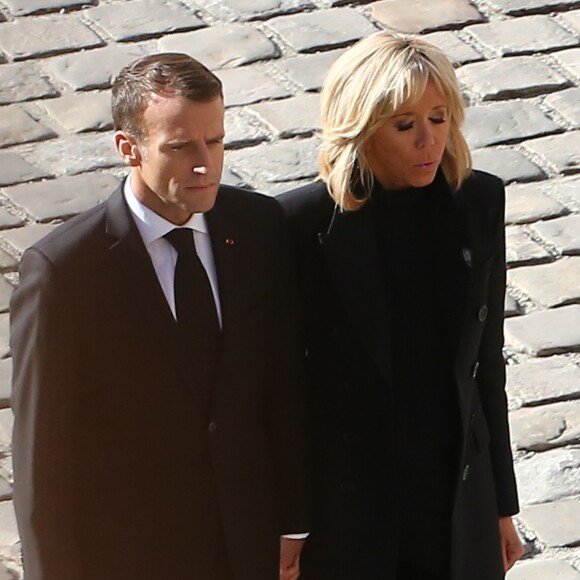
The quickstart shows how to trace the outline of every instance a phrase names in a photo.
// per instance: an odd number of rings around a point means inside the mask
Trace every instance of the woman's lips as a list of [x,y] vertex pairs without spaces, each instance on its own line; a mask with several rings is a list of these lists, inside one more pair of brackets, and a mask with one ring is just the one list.
[[422,169],[431,169],[437,165],[437,163],[436,161],[433,161],[429,162],[417,164],[415,164],[415,167]]

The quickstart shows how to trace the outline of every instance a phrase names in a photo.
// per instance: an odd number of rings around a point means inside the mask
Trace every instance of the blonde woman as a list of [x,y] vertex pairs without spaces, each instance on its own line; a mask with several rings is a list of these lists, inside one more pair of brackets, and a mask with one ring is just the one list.
[[510,518],[518,509],[507,418],[502,326],[505,284],[504,189],[498,177],[472,170],[470,153],[460,130],[464,115],[461,93],[450,61],[439,49],[419,38],[381,32],[364,39],[344,53],[330,69],[322,94],[323,123],[319,181],[281,197],[295,239],[306,317],[307,362],[314,409],[313,463],[315,474],[316,521],[304,546],[301,580],[500,580],[524,550]]

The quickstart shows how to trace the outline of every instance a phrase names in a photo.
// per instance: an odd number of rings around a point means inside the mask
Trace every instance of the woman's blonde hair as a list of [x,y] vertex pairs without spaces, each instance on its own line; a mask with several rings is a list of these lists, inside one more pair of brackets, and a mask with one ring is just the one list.
[[364,145],[369,138],[387,118],[392,117],[402,105],[415,102],[420,99],[429,80],[433,80],[444,98],[449,117],[449,134],[441,165],[443,171],[452,189],[457,190],[471,171],[471,154],[460,129],[464,119],[464,110],[460,88],[451,62],[440,49],[418,37],[384,32],[379,32],[363,39],[346,51],[330,68],[321,95],[322,141],[319,158],[321,179],[325,181],[332,197],[343,210],[358,210],[368,199],[373,183],[373,176],[364,154]]

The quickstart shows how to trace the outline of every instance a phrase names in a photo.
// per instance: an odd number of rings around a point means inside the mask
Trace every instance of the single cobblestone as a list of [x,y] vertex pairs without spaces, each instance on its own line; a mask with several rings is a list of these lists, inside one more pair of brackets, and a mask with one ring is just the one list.
[[516,19],[496,21],[489,23],[472,25],[468,30],[479,42],[498,55],[506,55],[529,54],[540,52],[550,52],[560,48],[577,46],[579,42],[577,38],[559,25],[550,16],[534,15]]
[[275,16],[297,12],[314,8],[314,4],[309,0],[201,0],[199,4],[217,16],[227,20],[231,13],[234,18],[240,20],[267,19]]
[[[576,10],[565,13],[560,16],[561,21],[565,24],[575,29],[580,33],[580,10]],[[577,0],[573,3],[577,6],[579,1]],[[571,4],[573,0],[569,0]]]
[[284,16],[271,19],[266,23],[298,52],[313,52],[325,48],[344,46],[353,42],[378,30],[376,26],[362,14],[353,9],[347,8],[339,9],[335,8],[290,16]]
[[20,107],[16,105],[9,105],[0,109],[0,147],[37,141],[45,140],[56,136],[55,132],[34,119]]
[[568,174],[580,171],[580,131],[573,131],[562,134],[544,137],[528,141],[523,145],[531,151],[545,158],[559,173]]
[[103,4],[83,12],[84,16],[99,26],[116,41],[121,42],[160,36],[180,31],[191,30],[207,26],[192,10],[183,5],[163,0],[133,0],[129,2],[108,4]]
[[73,175],[93,170],[118,166],[123,163],[115,150],[113,136],[109,133],[102,134],[78,135],[45,142],[37,145],[33,149],[22,153],[27,160],[54,175]]
[[104,88],[110,87],[114,78],[123,67],[133,61],[145,55],[147,52],[144,46],[136,44],[118,46],[114,45],[83,52],[53,58],[48,60],[47,68],[57,80],[68,85],[76,91]]
[[18,261],[14,257],[4,250],[5,249],[0,248],[0,271],[4,272],[9,271],[14,271],[18,265]]
[[523,228],[516,226],[508,226],[506,229],[506,261],[509,266],[520,266],[543,263],[551,259],[549,252],[535,241],[530,238]]
[[[58,225],[48,224],[35,224],[37,223],[18,228],[4,231],[0,231],[0,237],[4,240],[18,252],[22,253],[29,247],[38,241],[43,237],[55,229]],[[3,337],[2,330],[2,320],[0,317],[0,337]],[[0,358],[6,356],[0,347]],[[2,342],[2,338],[0,338],[0,345]]]
[[569,564],[560,560],[535,560],[518,563],[507,575],[505,580],[580,580],[580,572],[576,570]]
[[520,409],[510,414],[510,426],[513,449],[520,451],[543,451],[574,444],[580,443],[580,401],[573,401],[537,407]]
[[580,103],[580,88],[575,87],[554,94],[547,97],[544,101],[545,104],[554,109],[561,115],[575,128],[580,128],[580,108],[577,103]]
[[507,184],[514,182],[527,182],[540,180],[545,177],[544,171],[517,149],[503,148],[483,149],[472,152],[473,162],[473,166],[477,169],[483,170],[498,176]]
[[561,216],[569,211],[562,204],[543,193],[549,188],[550,182],[542,182],[538,183],[518,184],[509,185],[506,189],[506,224],[523,224]]
[[567,178],[560,180],[554,183],[554,193],[560,197],[568,206],[580,212],[580,176],[574,176],[576,177]]
[[567,69],[576,77],[580,78],[580,47],[572,49],[556,52],[553,56]]
[[89,131],[109,130],[113,128],[113,122],[111,112],[111,96],[109,92],[97,92],[95,93],[82,93],[45,101],[41,103],[50,116],[54,119],[68,131],[74,133]]
[[58,91],[54,88],[38,66],[33,63],[19,63],[15,64],[5,64],[0,66],[0,105],[50,97],[58,95]]
[[231,152],[228,157],[228,162],[236,172],[240,171],[242,175],[248,175],[250,179],[266,184],[284,182],[317,176],[317,158],[318,140],[314,139],[307,140],[291,140],[260,145],[238,151]]
[[485,19],[468,0],[438,0],[434,2],[430,0],[388,0],[371,3],[372,17],[387,27],[410,33],[417,33],[435,29],[454,28],[464,25],[481,22]]
[[464,66],[458,72],[458,77],[465,86],[479,95],[484,101],[508,99],[520,97],[531,97],[565,88],[570,85],[570,81],[555,70],[536,57],[528,56],[520,56],[518,57],[495,59],[490,61],[478,62]]
[[471,147],[480,148],[490,145],[516,142],[533,137],[550,134],[560,130],[560,126],[544,114],[538,106],[526,101],[509,101],[482,106],[469,107],[466,112],[466,122],[464,130],[465,137]]
[[531,505],[566,499],[577,494],[580,487],[580,449],[576,448],[557,449],[535,454],[516,463],[515,468],[521,505]]
[[238,24],[232,24],[223,27],[206,29],[192,32],[179,33],[166,37],[159,41],[159,48],[161,52],[182,52],[188,54],[204,63],[210,69],[239,66],[262,60],[266,60],[279,57],[280,53],[278,47],[264,34],[250,25]]
[[281,138],[293,137],[300,135],[310,135],[315,131],[321,129],[319,96],[317,95],[303,95],[284,100],[267,103],[261,103],[253,106],[249,109],[257,113],[262,120]]
[[565,8],[577,5],[578,0],[488,0],[488,3],[495,8],[507,14],[514,16],[537,12],[548,12],[552,10]]
[[555,309],[546,310],[507,319],[505,323],[505,329],[506,345],[517,352],[521,352],[540,357],[555,354],[580,351],[580,305],[575,304]]
[[520,516],[526,525],[537,533],[540,540],[549,546],[556,547],[570,547],[580,545],[580,503],[579,499],[573,499],[532,506],[524,508]]
[[5,207],[0,207],[0,229],[7,229],[19,226],[26,222],[25,221],[24,218],[12,214],[7,211]]
[[548,264],[517,268],[508,271],[508,283],[522,291],[534,300],[547,307],[553,307],[580,302],[580,257],[564,258]]
[[573,399],[580,399],[580,367],[563,356],[554,356],[543,359],[533,359],[517,365],[507,365],[506,370],[507,378],[506,389],[510,403],[510,408],[515,408],[541,405]]
[[226,107],[245,105],[266,100],[272,100],[287,97],[293,93],[266,72],[263,68],[259,68],[260,65],[253,65],[230,69],[221,69],[216,71],[216,75],[219,77],[223,84],[225,103]]
[[238,110],[227,110],[225,117],[225,148],[238,148],[257,144],[268,139],[270,135],[265,129],[256,122],[251,122],[247,115],[243,114]]
[[24,160],[20,155],[15,152],[9,151],[2,151],[0,154],[0,186],[12,185],[17,183],[21,183],[27,181],[33,181],[48,176],[47,172],[43,171]]
[[335,61],[344,52],[344,48],[325,52],[310,54],[302,54],[295,57],[281,60],[276,63],[276,68],[286,74],[291,80],[299,85],[306,91],[317,91],[323,86],[323,82],[330,67]]
[[532,226],[534,230],[548,242],[554,245],[564,254],[569,255],[580,254],[580,215],[572,215],[537,223]]
[[68,52],[85,48],[90,48],[103,45],[104,41],[75,15],[65,16],[60,15],[56,16],[45,16],[32,19],[21,19],[0,25],[0,48],[14,60],[22,60],[32,58],[38,58],[45,55]]
[[118,184],[118,180],[108,173],[100,174],[92,173],[88,175],[79,175],[71,177],[63,177],[58,179],[28,184],[22,184],[4,189],[5,195],[11,199],[15,204],[23,208],[37,221],[43,222],[73,215],[91,208],[108,197],[111,192]]
[[98,0],[3,0],[10,12],[14,16],[26,16],[59,11],[63,9],[79,8],[83,6],[96,5]]
[[442,49],[445,53],[456,65],[469,63],[482,60],[484,56],[472,46],[457,36],[454,32],[446,31],[442,31],[424,35],[425,40],[429,41]]

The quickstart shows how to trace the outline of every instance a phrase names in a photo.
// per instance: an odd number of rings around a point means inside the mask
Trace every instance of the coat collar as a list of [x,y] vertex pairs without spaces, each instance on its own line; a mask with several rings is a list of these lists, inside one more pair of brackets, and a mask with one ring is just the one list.
[[385,300],[386,295],[382,278],[382,270],[375,235],[375,228],[369,208],[365,206],[356,212],[340,212],[335,210],[327,232],[320,232],[319,238],[326,260],[344,309],[363,343],[367,348],[380,371],[388,381],[392,382],[392,371],[390,357],[390,338],[388,332],[389,323]]
[[[387,294],[381,261],[370,203],[367,202],[359,211],[341,212],[336,206],[325,231],[319,233],[318,238],[323,250],[329,270],[348,318],[382,374],[388,382],[392,384],[391,341],[397,338],[390,335],[391,326],[386,301]],[[462,197],[452,192],[442,172],[439,171],[435,180],[436,190],[451,210],[459,209],[458,216],[464,201]],[[375,194],[379,188],[375,186]]]

